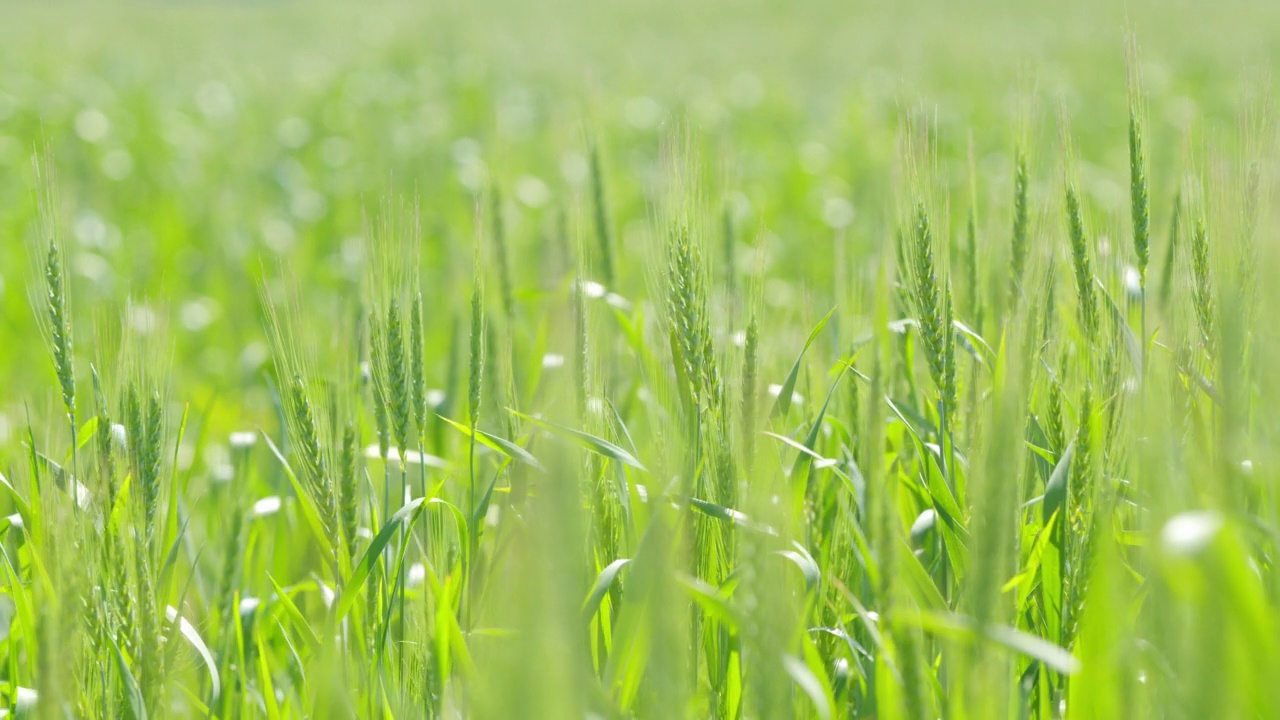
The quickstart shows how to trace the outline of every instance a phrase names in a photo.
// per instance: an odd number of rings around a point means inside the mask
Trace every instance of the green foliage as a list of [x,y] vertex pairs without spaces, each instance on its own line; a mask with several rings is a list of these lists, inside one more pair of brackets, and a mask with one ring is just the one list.
[[[695,11],[661,0],[654,4],[424,8],[263,7],[13,8],[0,40],[0,234],[23,241],[0,243],[0,554],[0,714],[7,717],[878,718],[1278,717],[1270,676],[1280,662],[1280,418],[1280,385],[1268,371],[1280,349],[1266,310],[1280,298],[1277,220],[1266,211],[1276,163],[1269,92],[1238,76],[1242,57],[1274,59],[1280,10],[1262,2],[1168,9],[1149,2],[1020,10],[1011,3],[920,8],[743,4]],[[1148,52],[1127,77],[1102,30],[1130,28]],[[90,370],[93,394],[77,398],[77,367]],[[924,99],[929,112],[902,111],[902,93]]]

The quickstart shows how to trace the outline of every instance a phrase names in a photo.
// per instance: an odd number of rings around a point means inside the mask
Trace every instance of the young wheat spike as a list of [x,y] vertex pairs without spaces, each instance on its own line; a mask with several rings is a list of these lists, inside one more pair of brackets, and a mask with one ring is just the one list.
[[1079,199],[1073,185],[1068,184],[1066,191],[1066,206],[1068,226],[1079,305],[1079,314],[1086,336],[1092,339],[1096,332],[1098,312],[1093,286],[1093,276]]
[[73,344],[62,265],[61,252],[57,241],[50,239],[45,269],[45,276],[47,288],[47,309],[49,318],[54,364],[60,386],[63,402],[70,420],[74,425],[76,417],[75,392],[75,380],[73,364]]
[[971,210],[969,214],[966,229],[966,249],[965,258],[966,282],[968,293],[968,312],[976,330],[981,331],[983,323],[983,312],[981,288],[979,282],[979,274],[976,212]]
[[911,296],[916,312],[930,374],[948,413],[955,407],[954,372],[949,366],[954,363],[954,343],[949,325],[950,310],[944,303],[936,272],[932,245],[933,241],[928,212],[922,202],[917,207],[914,231],[910,244],[911,282]]
[[143,491],[146,538],[154,538],[156,515],[159,507],[160,491],[160,473],[163,439],[163,416],[161,399],[158,392],[153,392],[149,398],[146,411],[145,434],[142,440],[140,485]]
[[588,399],[591,388],[591,373],[589,349],[589,335],[588,310],[584,289],[584,282],[579,275],[579,280],[574,283],[573,299],[574,305],[575,335],[576,348],[575,355],[575,365],[576,377],[575,388],[579,414],[585,421],[588,411]]
[[357,478],[357,437],[355,425],[348,423],[344,429],[340,461],[340,511],[342,531],[349,553],[353,554],[356,540],[358,515]]
[[482,396],[482,380],[484,361],[484,344],[485,324],[482,287],[477,276],[471,299],[471,312],[468,396],[469,402],[469,419],[473,428],[478,425]]
[[758,316],[753,312],[746,333],[744,348],[744,357],[742,381],[742,413],[744,426],[745,456],[750,463],[753,454],[750,450],[754,445],[758,396],[759,332]]
[[389,381],[387,377],[385,339],[382,330],[381,323],[375,315],[371,313],[369,323],[371,380],[371,390],[374,407],[375,423],[378,440],[379,457],[386,461],[389,455],[390,441],[390,423],[387,399]]
[[1177,250],[1181,234],[1182,217],[1183,213],[1182,191],[1179,187],[1175,193],[1172,206],[1169,236],[1162,272],[1160,292],[1160,302],[1162,307],[1167,307],[1172,289],[1174,267],[1178,254]]
[[715,379],[706,314],[706,295],[700,267],[700,260],[696,246],[690,241],[688,229],[682,226],[671,233],[668,249],[668,306],[674,343],[673,350],[679,353],[678,362],[687,379],[693,401],[704,406],[710,399]]
[[1206,224],[1202,218],[1197,220],[1193,235],[1192,250],[1193,290],[1193,301],[1198,327],[1204,347],[1212,353],[1215,335],[1215,318],[1214,309],[1215,301],[1210,269],[1209,246]]
[[420,291],[415,295],[411,311],[410,330],[410,357],[411,397],[414,419],[420,436],[426,436],[427,410],[425,368],[425,347],[424,314],[422,295]]
[[1141,125],[1136,108],[1131,108],[1129,119],[1129,150],[1133,236],[1134,246],[1138,264],[1140,286],[1145,294],[1147,270],[1150,259],[1150,234],[1149,201]]
[[106,506],[108,514],[115,504],[117,489],[115,482],[115,456],[112,435],[112,423],[107,402],[96,367],[90,364],[98,421],[98,426],[95,435],[95,443],[98,455],[99,469],[106,494]]
[[597,238],[600,246],[602,268],[605,286],[614,287],[614,266],[612,250],[612,241],[600,157],[597,144],[593,141],[590,145],[590,174],[595,214],[595,222]]
[[331,478],[328,473],[318,423],[302,377],[295,375],[291,383],[289,411],[295,433],[307,488],[317,509],[324,530],[330,538],[338,528],[336,500]]
[[502,304],[507,318],[512,318],[514,314],[514,295],[510,270],[504,220],[503,221],[501,193],[496,184],[492,190],[491,216],[492,231]]
[[736,273],[736,232],[731,208],[726,204],[722,213],[726,291],[731,305],[736,295],[737,278]]
[[1012,304],[1016,303],[1019,296],[1029,248],[1029,236],[1030,220],[1028,196],[1029,180],[1026,155],[1020,148],[1016,153],[1014,180],[1014,208],[1012,230],[1010,295]]
[[386,375],[389,385],[387,389],[390,415],[395,441],[400,450],[400,463],[403,470],[410,443],[411,421],[411,404],[405,357],[404,332],[397,300],[393,298],[390,302],[387,315],[385,347]]

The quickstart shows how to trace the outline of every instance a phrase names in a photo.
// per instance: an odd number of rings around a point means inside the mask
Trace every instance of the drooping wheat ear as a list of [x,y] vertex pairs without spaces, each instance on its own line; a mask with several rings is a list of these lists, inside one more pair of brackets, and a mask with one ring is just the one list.
[[324,530],[330,538],[338,529],[336,500],[332,479],[329,475],[319,429],[312,403],[307,394],[306,385],[301,375],[295,375],[290,386],[289,399],[289,411],[294,431],[297,436],[297,445],[307,489],[317,509]]
[[668,246],[668,308],[673,339],[673,350],[679,354],[676,360],[687,379],[693,401],[705,408],[717,391],[718,377],[715,370],[706,310],[707,303],[699,252],[695,244],[690,241],[688,229],[682,226],[672,232]]
[[1081,207],[1074,185],[1068,184],[1066,191],[1066,212],[1079,305],[1079,316],[1087,337],[1091,339],[1095,336],[1098,313],[1094,289],[1089,250],[1084,228]]
[[592,140],[589,148],[592,195],[594,203],[596,232],[601,254],[601,264],[605,286],[613,287],[615,278],[610,225],[600,157],[597,144]]
[[357,480],[357,437],[355,425],[348,423],[344,429],[340,461],[340,503],[341,527],[349,553],[353,555],[356,540],[358,513]]
[[[929,370],[940,397],[948,411],[954,408],[954,370],[948,366],[954,363],[954,341],[950,324],[949,298],[944,300],[944,293],[939,284],[934,261],[932,233],[928,213],[922,202],[917,207],[914,229],[910,243],[910,265],[911,297],[916,313]],[[945,294],[949,296],[949,287]]]
[[1210,270],[1209,243],[1205,221],[1201,218],[1197,220],[1192,240],[1193,300],[1198,327],[1205,349],[1212,353],[1215,343],[1215,299]]
[[491,196],[491,224],[499,284],[499,289],[504,313],[507,318],[514,318],[514,296],[509,261],[504,219],[502,211],[502,196],[499,188],[495,185],[492,189]]
[[478,425],[482,398],[482,389],[485,348],[485,321],[483,303],[483,291],[478,272],[477,272],[471,300],[470,344],[468,397],[469,401],[469,419],[473,428]]
[[426,436],[427,409],[425,369],[425,340],[423,300],[420,290],[415,296],[411,312],[410,353],[411,397],[414,419],[420,436]]
[[404,332],[397,300],[393,298],[388,306],[385,343],[386,377],[389,384],[387,388],[389,409],[394,439],[400,450],[400,462],[403,469],[409,445],[411,428],[410,388],[408,384],[407,367],[405,360]]
[[1030,215],[1028,197],[1029,180],[1027,160],[1024,152],[1020,148],[1016,152],[1014,179],[1014,206],[1012,228],[1010,293],[1011,305],[1016,303],[1020,295],[1030,241]]
[[47,288],[47,309],[50,328],[54,364],[66,412],[73,424],[76,418],[74,362],[73,357],[73,342],[60,247],[56,240],[50,238],[45,267],[45,277]]
[[1138,265],[1140,285],[1145,294],[1147,270],[1150,259],[1150,228],[1148,187],[1145,169],[1146,164],[1143,146],[1141,122],[1136,108],[1131,108],[1129,118],[1129,156],[1130,166],[1133,239]]
[[381,322],[372,312],[369,317],[370,358],[371,374],[371,390],[374,407],[375,423],[378,439],[379,455],[385,462],[389,456],[390,440],[390,424],[388,402],[387,356]]

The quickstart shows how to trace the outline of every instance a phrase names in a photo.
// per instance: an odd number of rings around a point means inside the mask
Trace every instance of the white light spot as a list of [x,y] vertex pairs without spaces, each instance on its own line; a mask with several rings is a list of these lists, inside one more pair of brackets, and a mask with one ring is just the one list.
[[1162,544],[1167,551],[1178,555],[1191,556],[1198,554],[1210,544],[1222,527],[1223,519],[1218,513],[1211,511],[1189,511],[1177,515],[1167,521],[1161,532]]
[[325,163],[333,168],[341,168],[349,162],[353,154],[351,143],[344,138],[333,136],[323,141],[320,148],[320,154]]
[[731,80],[729,87],[729,98],[737,107],[745,109],[751,108],[757,105],[763,100],[764,88],[758,77],[753,74],[744,72],[737,75]]
[[802,145],[799,154],[801,167],[809,174],[819,174],[828,167],[830,160],[830,152],[824,144],[810,141]]
[[76,133],[83,140],[90,143],[98,143],[105,139],[110,131],[110,122],[106,115],[95,108],[87,108],[82,110],[76,115],[74,123]]
[[297,149],[306,144],[311,135],[311,128],[307,121],[298,117],[291,117],[281,122],[277,128],[277,137],[281,144],[290,149]]
[[117,181],[123,180],[131,174],[134,168],[134,162],[130,153],[122,149],[114,149],[105,154],[100,163],[100,167],[104,175],[109,179]]
[[824,203],[822,211],[823,221],[832,228],[839,229],[849,226],[854,220],[856,216],[855,208],[848,200],[838,197],[827,198]]
[[559,354],[549,353],[543,356],[542,366],[544,369],[551,368],[561,368],[565,363],[565,357]]
[[582,155],[578,153],[567,153],[561,158],[560,168],[562,176],[569,185],[578,186],[586,182],[590,172],[588,160]]
[[202,298],[185,303],[182,307],[180,312],[181,322],[186,329],[192,332],[200,332],[209,326],[214,320],[217,314],[217,306],[211,298]]
[[[768,392],[771,397],[776,398],[780,396],[783,387],[779,384],[770,384],[768,387]],[[792,404],[803,404],[803,396],[797,392],[792,392]]]
[[149,334],[155,330],[157,325],[157,320],[155,312],[149,307],[144,305],[133,305],[128,308],[128,318],[130,326],[137,332],[144,335]]
[[648,130],[657,126],[661,119],[663,112],[661,105],[651,97],[645,96],[638,96],[628,100],[624,107],[624,114],[627,121],[633,128],[640,130]]
[[201,113],[210,118],[221,118],[229,116],[235,112],[235,99],[229,87],[220,81],[209,81],[202,84],[196,92],[196,104]]
[[[450,468],[448,462],[443,459],[433,455],[410,449],[404,453],[405,464],[420,465],[442,469]],[[370,459],[381,459],[380,447],[376,444],[372,444],[365,448],[364,455]],[[387,461],[399,463],[401,456],[399,448],[391,445],[388,449]]]
[[296,240],[296,233],[292,225],[286,221],[278,218],[269,218],[262,223],[261,230],[264,244],[272,250],[278,253],[284,253],[292,248]]
[[282,505],[281,497],[277,496],[267,496],[255,502],[252,508],[252,515],[259,518],[273,515],[279,511]]
[[407,578],[407,586],[411,588],[421,587],[424,583],[426,578],[426,569],[424,563],[415,563],[410,566]]
[[1141,277],[1139,271],[1135,267],[1126,265],[1124,269],[1123,274],[1123,281],[1126,292],[1129,296],[1136,299],[1142,296]]
[[233,449],[247,449],[256,444],[257,437],[257,433],[250,431],[238,431],[230,433],[229,442]]
[[594,281],[584,281],[581,285],[582,291],[587,298],[597,299],[605,296],[607,291],[603,285]]
[[540,179],[531,175],[524,175],[516,182],[515,189],[516,196],[519,201],[529,207],[534,208],[542,207],[551,199],[551,192],[548,186]]

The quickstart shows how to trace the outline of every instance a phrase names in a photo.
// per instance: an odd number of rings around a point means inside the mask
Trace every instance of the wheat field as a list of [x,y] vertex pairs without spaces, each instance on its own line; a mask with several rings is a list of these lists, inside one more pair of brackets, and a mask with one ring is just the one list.
[[1280,5],[1248,0],[1107,3],[633,2],[250,3],[246,2],[6,3],[0,10],[0,326],[0,708],[5,717],[408,718],[1280,718],[1274,683],[1280,659],[1280,415],[1272,302],[1280,302],[1275,101],[1270,72],[1280,58]]

